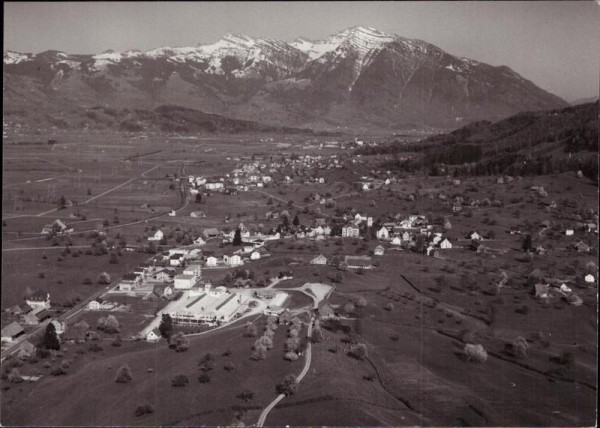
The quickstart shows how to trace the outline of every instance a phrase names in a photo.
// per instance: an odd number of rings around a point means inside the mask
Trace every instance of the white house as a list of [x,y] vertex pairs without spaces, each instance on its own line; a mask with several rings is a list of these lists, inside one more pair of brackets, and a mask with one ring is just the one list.
[[176,216],[176,214],[175,210],[171,210],[168,215],[172,217]]
[[327,262],[327,258],[322,254],[320,254],[314,258],[310,261],[310,265],[311,264],[325,265]]
[[41,310],[46,309],[50,309],[51,305],[50,304],[50,297],[49,293],[38,290],[26,298],[26,303],[35,311],[36,309]]
[[217,265],[217,258],[213,257],[214,256],[209,256],[206,260],[206,266],[209,267],[213,267]]
[[357,238],[359,237],[360,231],[358,227],[348,226],[346,226],[342,228],[342,237],[350,237]]
[[389,232],[387,228],[382,226],[376,233],[377,239],[382,240],[388,240],[389,238]]
[[153,236],[148,238],[149,241],[159,241],[163,239],[164,237],[164,236],[163,232],[159,229],[160,230],[157,230]]
[[174,288],[177,290],[188,289],[192,288],[196,281],[194,275],[186,274],[183,274],[175,276],[174,281]]
[[566,230],[565,231],[565,235],[568,236],[572,236],[574,233],[573,229],[568,229]]
[[595,279],[593,275],[591,274],[587,274],[584,279],[586,283],[590,283],[590,284],[595,282]]
[[402,239],[399,237],[397,236],[393,238],[391,242],[392,245],[398,245],[398,246],[402,244]]
[[55,329],[57,335],[61,335],[65,332],[66,328],[66,323],[55,319],[50,322],[54,325]]
[[236,254],[234,254],[231,256],[224,255],[223,258],[224,263],[231,266],[238,266],[243,264],[243,262],[240,256]]
[[160,340],[160,337],[157,331],[155,330],[153,330],[149,332],[146,337],[146,341],[151,342],[156,342]]
[[472,232],[469,236],[470,239],[473,240],[482,240],[483,238],[476,232]]
[[374,255],[380,255],[378,256],[384,255],[384,253],[385,251],[383,246],[379,245],[374,249]]
[[440,248],[445,249],[450,249],[452,248],[452,244],[448,239],[444,239],[440,244]]

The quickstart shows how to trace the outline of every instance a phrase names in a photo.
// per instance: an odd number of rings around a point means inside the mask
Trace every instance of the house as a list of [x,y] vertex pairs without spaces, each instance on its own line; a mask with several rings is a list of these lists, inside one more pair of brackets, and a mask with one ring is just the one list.
[[443,229],[450,230],[452,227],[451,222],[447,219],[445,219],[443,227],[445,228]]
[[164,282],[169,282],[173,280],[173,277],[170,270],[161,270],[157,272],[153,275],[153,279],[157,281]]
[[382,226],[376,233],[376,235],[377,239],[382,240],[388,240],[390,235],[389,236],[389,232],[387,228]]
[[574,234],[574,230],[572,229],[566,229],[565,231],[565,235],[568,236],[572,236]]
[[55,328],[56,334],[60,336],[61,335],[66,331],[66,323],[55,319],[51,321],[51,324],[53,324]]
[[26,298],[26,302],[33,310],[40,309],[48,309],[51,307],[50,302],[50,294],[46,292],[40,290],[36,290],[36,291],[27,297]]
[[358,227],[352,226],[344,226],[342,229],[342,237],[347,237],[358,238],[360,233],[360,231]]
[[259,260],[261,257],[261,253],[258,251],[253,251],[250,255],[250,259],[253,260]]
[[579,252],[590,252],[591,249],[589,245],[588,245],[582,241],[578,241],[574,246],[574,249]]
[[452,244],[447,238],[442,241],[441,240],[440,247],[442,249],[450,249],[452,248]]
[[284,312],[288,310],[289,309],[283,308],[284,307],[273,305],[275,306],[269,306],[264,310],[264,314],[268,316],[279,316],[283,314]]
[[591,284],[593,284],[595,281],[595,279],[593,275],[591,274],[587,274],[584,278],[585,282]]
[[201,237],[199,237],[193,242],[197,245],[204,245],[206,244],[205,240]]
[[344,259],[344,263],[351,269],[371,269],[372,267],[371,260],[372,262],[371,256],[350,256],[346,255]]
[[34,312],[30,312],[22,317],[22,322],[27,326],[35,326],[39,324],[39,320],[35,313]]
[[38,320],[38,322],[42,322],[52,317],[52,315],[48,310],[44,309],[35,314]]
[[75,230],[72,227],[68,226],[63,222],[59,219],[57,219],[51,224],[45,225],[41,233],[44,234],[49,234],[53,233],[58,234],[64,234],[71,233]]
[[191,289],[196,282],[196,276],[191,274],[183,274],[175,276],[174,281],[174,288],[177,290],[184,290]]
[[25,333],[25,332],[22,326],[16,322],[12,322],[2,329],[0,333],[2,342],[12,342],[17,338]]
[[573,293],[567,296],[566,299],[569,304],[576,306],[580,306],[583,304],[583,300],[577,295]]
[[159,341],[160,339],[160,333],[155,329],[156,330],[151,330],[146,336],[146,341],[153,343]]
[[174,288],[169,285],[165,284],[154,284],[152,294],[148,297],[151,298],[156,298],[156,297],[160,298],[164,297],[169,298],[173,295],[173,289]]
[[327,303],[322,303],[318,308],[318,315],[320,319],[327,319],[334,318],[335,316],[335,312],[333,308]]
[[23,302],[18,305],[16,305],[8,309],[7,311],[13,315],[17,316],[21,315],[25,315],[31,312],[33,309],[30,305],[25,302]]
[[176,214],[175,210],[171,210],[168,215],[172,217],[176,216]]
[[402,239],[400,237],[396,236],[397,237],[392,238],[391,243],[392,245],[396,245],[400,246],[402,243]]
[[327,258],[322,254],[320,254],[314,258],[310,261],[310,264],[326,265],[327,263]]
[[148,238],[148,241],[160,241],[164,238],[164,234],[160,229],[158,230],[157,230],[153,236]]
[[120,291],[132,291],[136,288],[141,284],[141,276],[134,273],[126,273],[122,278],[118,286]]
[[374,250],[374,255],[376,255],[380,256],[384,255],[385,251],[384,247],[380,245],[378,245]]
[[243,262],[240,256],[236,254],[235,254],[231,256],[225,256],[223,257],[223,261],[227,264],[231,266],[238,266],[243,264]]
[[477,232],[473,232],[467,237],[472,240],[481,240],[483,239],[481,235],[480,236]]
[[204,218],[207,216],[202,212],[204,211],[193,211],[190,213],[190,217],[195,218]]
[[210,267],[218,266],[217,265],[217,258],[212,256],[210,256],[206,259],[206,263],[205,266]]
[[404,232],[402,235],[402,241],[409,241],[411,240],[411,236],[409,232]]
[[203,231],[203,234],[206,239],[208,239],[218,237],[220,233],[217,228],[208,228]]

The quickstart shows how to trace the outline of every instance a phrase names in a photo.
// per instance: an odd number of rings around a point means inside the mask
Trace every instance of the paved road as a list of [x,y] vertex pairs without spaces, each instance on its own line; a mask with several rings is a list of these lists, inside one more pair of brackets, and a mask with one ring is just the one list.
[[[307,337],[309,338],[306,350],[306,357],[304,367],[300,374],[297,376],[296,380],[299,384],[308,372],[311,363],[312,357],[312,343],[310,340],[312,333],[312,327],[314,319],[313,317],[309,322],[308,327]],[[266,419],[269,413],[282,399],[287,396],[284,394],[280,394],[263,410],[256,425],[258,427],[263,427]]]

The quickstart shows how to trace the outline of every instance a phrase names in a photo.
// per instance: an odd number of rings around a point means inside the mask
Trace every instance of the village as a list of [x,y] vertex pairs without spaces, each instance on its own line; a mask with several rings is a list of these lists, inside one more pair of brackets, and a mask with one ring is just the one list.
[[[367,156],[353,156],[353,150],[379,143],[354,139],[335,143],[329,140],[280,147],[276,156],[264,151],[265,141],[239,155],[196,148],[191,140],[179,140],[171,156],[209,157],[213,166],[191,160],[162,160],[152,153],[150,165],[125,162],[124,175],[137,168],[141,175],[119,197],[119,181],[99,193],[93,207],[76,202],[77,196],[67,195],[57,209],[40,217],[33,231],[25,231],[20,222],[27,217],[4,220],[4,230],[10,250],[2,254],[15,258],[32,238],[39,239],[41,259],[24,288],[14,288],[19,278],[14,270],[7,284],[14,284],[2,313],[2,359],[7,362],[4,382],[10,386],[14,368],[31,388],[48,384],[59,373],[70,373],[74,368],[37,369],[48,352],[45,336],[50,328],[57,337],[61,351],[77,349],[79,364],[102,355],[127,355],[126,349],[151,350],[157,346],[182,352],[213,337],[233,337],[240,328],[248,332],[266,320],[269,326],[303,325],[325,342],[324,354],[313,339],[279,345],[285,352],[280,361],[256,344],[250,362],[265,357],[280,372],[305,362],[310,343],[317,345],[317,367],[331,367],[339,345],[349,357],[364,349],[383,358],[395,358],[384,343],[423,328],[453,337],[490,355],[503,351],[515,337],[528,336],[528,347],[538,346],[540,335],[565,343],[567,330],[547,326],[547,316],[584,316],[596,302],[598,211],[569,197],[564,189],[584,180],[579,174],[541,178],[504,175],[486,178],[458,178],[449,174],[426,178],[384,169]],[[23,211],[35,214],[39,203],[25,193]],[[371,328],[368,320],[387,322],[383,336]],[[241,418],[251,422],[255,415],[250,410]],[[548,364],[535,356],[537,368]],[[62,356],[72,368],[76,359]],[[552,353],[566,353],[558,344]],[[577,354],[585,362],[589,354]],[[585,340],[578,335],[577,347]]]

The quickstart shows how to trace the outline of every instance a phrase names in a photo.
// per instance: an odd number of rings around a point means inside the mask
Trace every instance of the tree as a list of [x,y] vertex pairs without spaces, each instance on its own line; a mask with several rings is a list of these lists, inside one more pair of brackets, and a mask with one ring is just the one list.
[[353,313],[354,313],[355,309],[355,305],[351,302],[349,302],[344,305],[344,311],[349,315]]
[[118,256],[117,253],[113,252],[112,251],[109,257],[109,263],[112,264],[118,264],[119,262]]
[[183,374],[178,374],[180,375],[177,375],[172,379],[171,384],[174,387],[182,387],[186,386],[189,382],[189,380],[187,376]]
[[65,197],[63,196],[65,195],[61,195],[61,196],[58,201],[57,205],[59,210],[66,208],[67,202]]
[[246,388],[243,388],[241,392],[236,395],[236,398],[238,398],[244,401],[245,402],[247,402],[253,399],[254,395],[254,392]]
[[125,364],[121,366],[117,372],[115,379],[116,384],[117,383],[128,383],[133,380],[133,376],[132,375],[131,370],[128,364]]
[[266,354],[267,350],[266,349],[263,345],[260,345],[256,347],[252,353],[250,358],[256,361],[260,360],[264,360],[266,358]]
[[298,215],[296,214],[293,220],[292,224],[297,227],[298,225],[299,227],[300,223]]
[[359,360],[363,360],[367,358],[368,354],[366,345],[362,343],[360,343],[350,351],[350,355],[355,358]]
[[105,285],[110,284],[111,280],[110,276],[107,272],[103,272],[97,276],[97,283],[103,285]]
[[278,394],[293,395],[297,390],[298,384],[296,378],[296,376],[292,374],[287,374],[280,383],[276,385],[276,390]]
[[236,228],[234,235],[233,242],[232,240],[232,245],[237,246],[238,246],[242,245],[241,230],[238,228]]
[[55,327],[54,323],[51,322],[47,325],[44,336],[42,340],[42,344],[44,349],[59,350],[60,348],[60,343]]
[[210,383],[211,377],[208,373],[204,372],[201,372],[198,377],[198,381],[201,383]]
[[202,371],[207,372],[211,370],[215,367],[215,358],[213,354],[209,352],[205,354],[199,362],[199,369]]
[[528,344],[525,338],[518,336],[512,343],[512,348],[514,356],[518,358],[525,358],[527,355]]
[[229,371],[231,371],[235,369],[235,367],[234,363],[230,362],[226,362],[224,366],[224,370]]
[[482,363],[486,361],[488,356],[486,351],[481,344],[466,344],[463,351],[465,356],[469,362]]
[[524,239],[522,245],[522,250],[525,252],[532,251],[533,247],[531,235],[529,234],[527,234]]
[[182,352],[187,351],[187,350],[189,346],[189,342],[187,338],[183,333],[184,332],[178,332],[171,337],[171,342],[170,346],[175,349],[176,352]]
[[144,404],[137,407],[135,411],[135,416],[139,417],[147,414],[151,414],[154,413],[155,409],[153,405],[148,404]]
[[16,367],[12,369],[8,376],[8,378],[9,382],[14,383],[19,383],[23,382],[23,378],[22,378],[18,369]]
[[248,322],[246,325],[245,329],[244,336],[249,337],[256,337],[257,335],[257,328],[252,322]]
[[361,308],[362,308],[366,307],[367,303],[366,299],[365,299],[362,297],[361,297],[357,300],[356,305],[356,307]]
[[202,201],[202,197],[201,193],[197,193],[195,197],[195,202],[197,203],[201,203]]
[[284,359],[285,359],[289,361],[296,361],[299,357],[297,353],[293,351],[289,351],[284,355]]
[[172,319],[169,314],[163,314],[162,317],[161,322],[159,326],[159,331],[162,337],[168,340],[171,338],[174,332],[174,328],[173,326]]
[[120,325],[117,319],[113,314],[106,316],[106,320],[103,328],[104,332],[111,334],[120,332]]
[[255,346],[256,347],[262,346],[266,348],[268,350],[272,349],[273,345],[273,342],[271,338],[267,336],[262,336],[256,341]]

